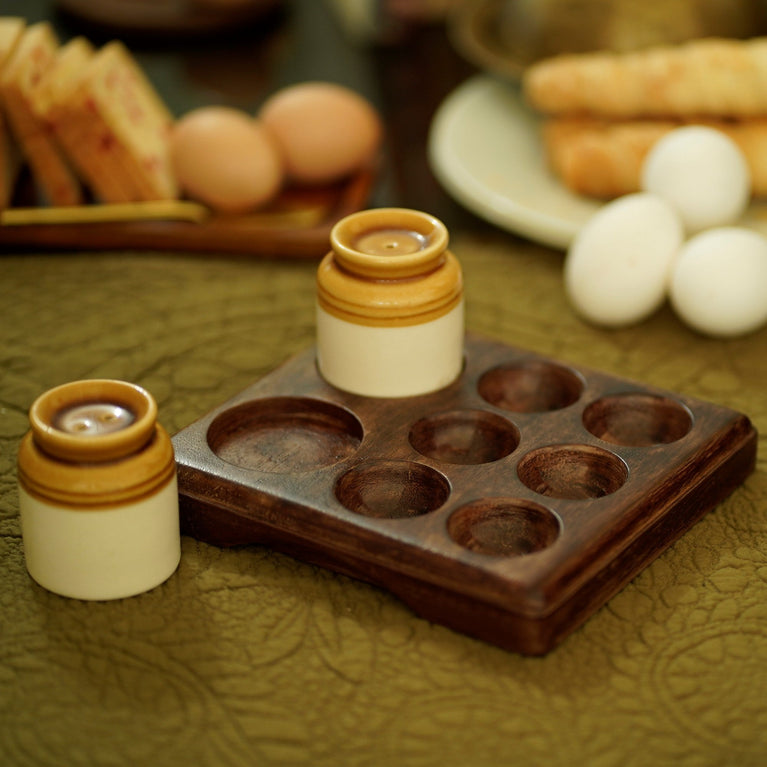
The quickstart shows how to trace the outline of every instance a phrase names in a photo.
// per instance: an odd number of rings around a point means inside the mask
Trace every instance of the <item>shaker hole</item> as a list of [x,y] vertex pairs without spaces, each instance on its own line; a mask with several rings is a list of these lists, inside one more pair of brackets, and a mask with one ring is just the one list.
[[485,372],[481,377],[478,384],[478,392],[483,399],[496,407],[514,412],[523,413],[544,412],[557,410],[570,406],[580,398],[584,385],[581,377],[569,368],[544,361],[534,360],[527,360],[521,362],[502,365]]
[[503,458],[513,452],[519,444],[520,435],[516,427],[509,421],[493,413],[479,410],[445,412],[423,418],[416,422],[410,430],[409,440],[414,449],[426,457],[451,464],[480,464],[492,462]]
[[593,435],[610,443],[625,446],[643,447],[674,442],[684,437],[692,429],[693,419],[691,413],[684,405],[670,398],[642,393],[624,393],[601,398],[590,404],[585,410],[582,417],[584,427]]
[[594,446],[584,445],[554,445],[537,449],[524,456],[518,465],[518,475],[523,484],[531,490],[542,495],[561,499],[582,500],[598,498],[615,493],[628,479],[628,468],[622,459],[615,454]]
[[372,460],[354,467],[340,477],[335,488],[335,496],[346,509],[365,516],[382,519],[401,519],[419,516],[436,510],[446,502],[450,494],[450,484],[442,474],[427,466],[415,462],[395,460]]
[[500,557],[513,557],[527,555],[543,550],[553,544],[560,534],[560,522],[558,517],[548,509],[529,501],[510,498],[487,498],[468,504],[456,510],[448,519],[448,533],[455,542],[467,549],[484,555]]
[[293,397],[275,397],[250,401],[227,410],[217,416],[208,428],[207,441],[212,451],[221,459],[242,468],[274,473],[304,472],[334,464],[346,459],[355,453],[363,438],[363,427],[351,412],[331,403],[309,398]]

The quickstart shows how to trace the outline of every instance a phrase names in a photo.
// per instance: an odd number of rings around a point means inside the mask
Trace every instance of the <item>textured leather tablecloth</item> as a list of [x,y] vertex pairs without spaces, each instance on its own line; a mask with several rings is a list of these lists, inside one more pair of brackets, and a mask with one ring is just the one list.
[[[313,342],[314,265],[164,254],[2,255],[0,267],[0,765],[313,765],[413,765],[678,766],[767,764],[767,471],[763,437],[755,474],[554,651],[544,658],[524,658],[426,622],[380,590],[257,546],[223,550],[184,537],[181,567],[167,583],[144,595],[110,603],[89,603],[52,596],[31,581],[24,568],[15,479],[16,452],[32,399],[55,384],[86,377],[117,377],[148,387],[159,402],[161,422],[174,433]],[[586,326],[571,313],[561,287],[562,255],[504,235],[490,241],[454,235],[452,247],[465,266],[469,328],[520,346],[732,407],[748,414],[759,431],[767,434],[767,330],[733,342],[704,339],[685,329],[667,308],[640,327],[611,333]]]

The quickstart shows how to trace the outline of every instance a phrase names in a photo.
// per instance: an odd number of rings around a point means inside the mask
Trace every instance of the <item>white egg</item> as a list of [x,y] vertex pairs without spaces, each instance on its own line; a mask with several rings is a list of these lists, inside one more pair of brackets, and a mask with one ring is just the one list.
[[575,237],[565,258],[564,271],[565,289],[575,310],[588,321],[601,325],[615,327],[637,323],[655,311],[665,300],[671,264],[683,241],[684,229],[678,214],[666,201],[652,194],[638,193],[621,197],[607,204],[589,219]]
[[722,227],[708,230],[693,237],[682,247],[673,267],[669,295],[672,306],[683,321],[701,333],[719,337],[730,337],[748,333],[767,323],[767,239],[755,231],[737,227]]
[[659,195],[676,207],[689,234],[711,227],[732,224],[741,216],[749,202],[751,191],[750,171],[746,159],[736,143],[721,131],[699,125],[691,125],[672,130],[653,145],[643,163],[640,182],[642,191]]

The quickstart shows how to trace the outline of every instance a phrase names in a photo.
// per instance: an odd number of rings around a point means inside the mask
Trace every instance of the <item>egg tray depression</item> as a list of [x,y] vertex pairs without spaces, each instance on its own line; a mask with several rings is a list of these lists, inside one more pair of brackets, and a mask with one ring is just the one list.
[[325,383],[316,370],[314,348],[309,348],[173,437],[178,467],[182,532],[214,545],[263,544],[387,589],[423,617],[510,650],[536,655],[548,652],[746,478],[755,467],[757,434],[747,417],[733,410],[564,363],[469,334],[461,378],[441,391],[411,398],[375,399],[344,393]]

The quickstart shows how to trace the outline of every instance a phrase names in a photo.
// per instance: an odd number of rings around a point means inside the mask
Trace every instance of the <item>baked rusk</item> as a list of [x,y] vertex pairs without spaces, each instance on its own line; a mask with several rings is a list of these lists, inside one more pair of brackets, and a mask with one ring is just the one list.
[[583,195],[606,199],[638,191],[640,187],[641,170],[645,158],[656,141],[672,130],[683,125],[700,124],[720,130],[737,144],[745,156],[751,176],[752,195],[759,197],[767,197],[767,117],[735,121],[710,119],[688,120],[640,120],[612,121],[595,118],[552,118],[545,121],[541,129],[547,161],[551,169],[570,190]]
[[708,115],[723,117],[753,117],[767,114],[767,36],[747,40],[704,38],[671,46],[659,46],[635,51],[618,53],[606,51],[561,55],[539,61],[527,67],[522,80],[523,94],[529,105],[541,112],[552,115],[572,114],[595,115],[613,118],[650,117],[694,117]]

